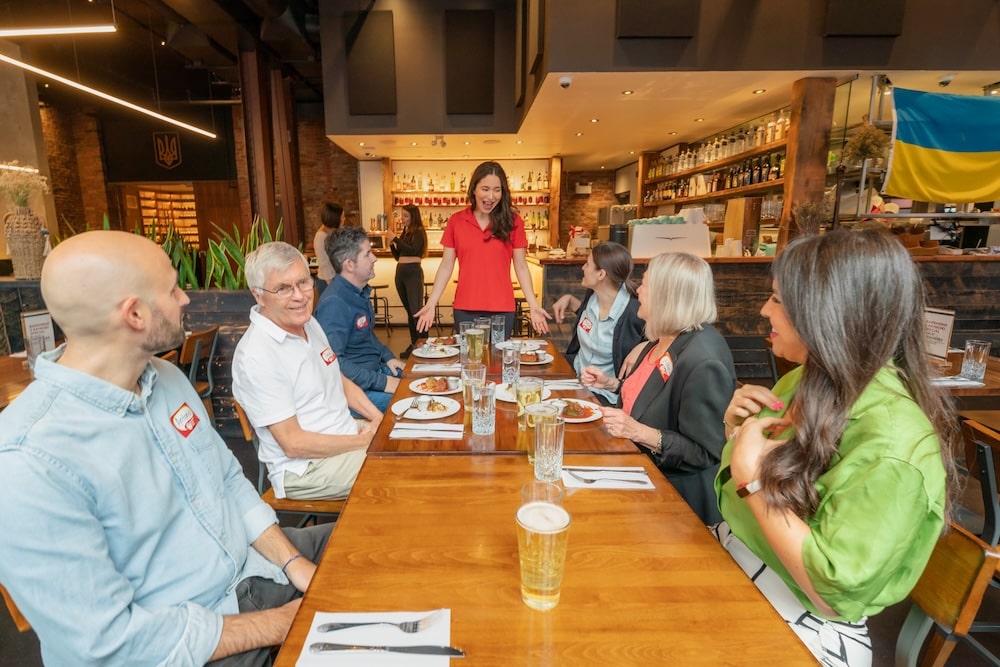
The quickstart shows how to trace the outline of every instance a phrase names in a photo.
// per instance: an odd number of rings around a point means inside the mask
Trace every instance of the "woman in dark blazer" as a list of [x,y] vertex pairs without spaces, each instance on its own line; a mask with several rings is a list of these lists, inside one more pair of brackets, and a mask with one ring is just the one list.
[[713,485],[725,439],[723,416],[737,385],[732,355],[723,337],[711,324],[717,318],[712,271],[703,259],[684,253],[666,253],[651,259],[638,291],[640,317],[646,320],[646,341],[636,346],[624,361],[621,380],[589,365],[580,376],[583,384],[619,393],[619,408],[605,408],[602,413],[610,435],[629,438],[647,453],[690,506],[707,525],[721,521]]

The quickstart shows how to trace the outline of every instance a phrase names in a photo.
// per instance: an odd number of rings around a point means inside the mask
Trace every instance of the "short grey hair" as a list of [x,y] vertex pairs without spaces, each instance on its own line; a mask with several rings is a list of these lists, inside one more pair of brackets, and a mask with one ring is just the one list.
[[286,269],[297,261],[302,262],[308,271],[308,261],[300,251],[290,244],[280,241],[276,241],[263,244],[246,256],[244,268],[248,286],[253,291],[259,291],[264,285],[268,277],[272,272]]
[[354,226],[346,226],[338,229],[327,237],[324,248],[336,273],[341,274],[344,263],[347,259],[356,260],[361,250],[362,243],[369,239],[367,231],[360,227]]
[[701,329],[703,323],[713,323],[717,318],[717,310],[714,292],[714,279],[711,268],[704,259],[687,253],[662,253],[649,261],[644,277],[646,283],[647,305],[646,335],[649,340],[655,340],[666,335],[677,334],[684,331]]

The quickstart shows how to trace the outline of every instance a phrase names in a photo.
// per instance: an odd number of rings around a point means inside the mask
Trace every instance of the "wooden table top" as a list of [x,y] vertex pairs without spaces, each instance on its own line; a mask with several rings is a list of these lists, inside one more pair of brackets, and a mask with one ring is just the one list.
[[1000,410],[962,410],[958,413],[961,418],[973,420],[988,428],[1000,433]]
[[451,644],[464,650],[468,657],[460,663],[480,666],[562,664],[570,665],[667,664],[815,665],[816,661],[645,455],[614,455],[569,455],[568,464],[645,466],[656,487],[653,491],[569,489],[563,505],[572,514],[566,569],[559,606],[548,612],[533,611],[521,602],[514,515],[520,500],[520,485],[533,479],[532,469],[517,457],[477,456],[369,457],[365,462],[276,663],[277,667],[292,667],[299,656],[315,612],[452,609]]
[[32,375],[26,364],[26,359],[22,357],[0,356],[0,408],[4,407],[22,392],[32,380]]
[[[957,397],[1000,397],[1000,359],[990,356],[988,360],[983,387],[950,387],[950,393]],[[946,374],[956,375],[961,371],[963,352],[953,352],[947,356],[950,363],[950,369]]]
[[[561,351],[556,348],[551,341],[546,341],[546,347],[540,348],[550,354],[554,358],[551,362],[543,364],[522,364],[520,370],[522,376],[537,376],[552,379],[576,378],[576,372],[563,355]],[[487,366],[487,377],[498,381],[502,373],[502,358],[500,352],[490,346],[489,350],[484,350],[484,362]],[[433,375],[433,372],[415,372],[413,368],[415,364],[440,362],[445,363],[458,362],[458,356],[441,359],[427,359],[411,355],[404,370],[404,377],[409,378],[424,375]],[[530,340],[542,340],[537,337]]]
[[[472,453],[511,454],[526,453],[526,443],[527,431],[518,431],[516,403],[496,400],[496,433],[491,436],[479,436],[471,434],[471,425],[464,409],[440,422],[466,425],[465,437],[460,440],[426,440],[388,439],[395,421],[388,411],[368,450],[368,454],[468,454]],[[566,423],[563,449],[568,453],[634,453],[639,450],[632,441],[622,438],[615,438],[609,435],[602,419],[585,423]],[[574,398],[598,404],[595,397],[586,389],[572,390],[552,390],[552,397]],[[417,394],[409,388],[412,379],[403,379],[393,397],[393,404],[398,400],[411,400]],[[448,396],[462,403],[461,392]]]

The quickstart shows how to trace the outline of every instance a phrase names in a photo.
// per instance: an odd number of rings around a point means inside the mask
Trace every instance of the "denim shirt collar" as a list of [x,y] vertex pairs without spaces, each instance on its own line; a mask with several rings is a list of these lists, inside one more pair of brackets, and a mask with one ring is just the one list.
[[129,412],[139,413],[143,411],[154,386],[158,375],[152,364],[148,363],[140,376],[138,383],[140,390],[139,394],[83,372],[57,363],[65,350],[65,343],[54,350],[43,353],[36,359],[34,371],[36,380],[52,385],[106,412],[122,416]]

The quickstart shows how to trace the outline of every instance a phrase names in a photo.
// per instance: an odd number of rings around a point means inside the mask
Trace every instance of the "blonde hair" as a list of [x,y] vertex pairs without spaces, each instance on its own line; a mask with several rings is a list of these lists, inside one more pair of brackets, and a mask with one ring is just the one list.
[[702,324],[713,322],[718,318],[714,292],[714,278],[710,267],[702,258],[686,253],[665,253],[653,257],[649,262],[644,276],[646,293],[649,302],[647,306],[646,335],[649,340],[656,340],[663,336],[702,328]]

